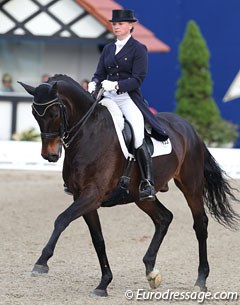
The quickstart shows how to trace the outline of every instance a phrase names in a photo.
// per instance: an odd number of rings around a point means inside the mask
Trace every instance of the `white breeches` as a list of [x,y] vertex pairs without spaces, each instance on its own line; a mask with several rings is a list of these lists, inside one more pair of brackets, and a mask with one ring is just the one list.
[[125,117],[130,123],[132,126],[134,134],[134,145],[135,149],[139,148],[142,145],[144,137],[144,119],[142,113],[130,97],[128,93],[125,93],[117,95],[116,93],[106,92],[104,94],[105,98],[109,98],[115,102],[118,106]]

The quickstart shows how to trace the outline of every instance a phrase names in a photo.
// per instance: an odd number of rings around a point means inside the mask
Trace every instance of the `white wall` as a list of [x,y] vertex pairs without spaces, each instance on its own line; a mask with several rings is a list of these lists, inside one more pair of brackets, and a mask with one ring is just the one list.
[[21,102],[23,103],[19,103],[17,107],[17,113],[16,132],[18,133],[24,130],[31,129],[29,128],[34,128],[39,131],[39,126],[37,122],[33,116],[32,113],[31,103],[27,103]]
[[6,140],[10,139],[11,135],[11,121],[12,115],[11,117],[12,110],[12,106],[10,102],[6,101],[7,102],[1,102],[0,105],[0,140]]
[[[0,141],[0,169],[13,169],[36,170],[55,170],[60,171],[62,170],[64,155],[64,149],[61,159],[56,163],[50,163],[41,157],[41,142],[34,142],[12,141]],[[211,148],[209,150],[221,167],[228,175],[231,179],[240,179],[240,149]]]

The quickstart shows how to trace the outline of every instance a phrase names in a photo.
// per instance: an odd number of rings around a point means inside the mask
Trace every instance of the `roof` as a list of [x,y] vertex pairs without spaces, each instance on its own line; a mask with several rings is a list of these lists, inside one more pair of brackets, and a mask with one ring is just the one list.
[[[85,44],[89,43],[103,45],[114,39],[111,24],[109,20],[111,17],[113,9],[123,9],[116,1],[108,0],[36,0],[14,0],[0,1],[0,18],[1,22],[0,31],[0,38],[6,39],[11,38],[20,39],[25,39],[60,40],[66,42],[70,42],[74,41],[78,44]],[[135,25],[133,36],[138,40],[147,46],[149,52],[167,52],[171,49],[165,43],[160,40],[149,30],[138,22]]]
[[[111,18],[113,9],[122,9],[124,8],[115,1],[109,0],[74,0],[78,3],[88,12],[92,15],[101,23],[108,29],[108,31],[112,32],[112,28],[109,22]],[[139,40],[139,41],[147,46],[149,52],[170,52],[170,47],[155,36],[154,33],[149,30],[144,26],[137,22],[135,28],[134,26],[134,31],[133,35],[135,39]]]

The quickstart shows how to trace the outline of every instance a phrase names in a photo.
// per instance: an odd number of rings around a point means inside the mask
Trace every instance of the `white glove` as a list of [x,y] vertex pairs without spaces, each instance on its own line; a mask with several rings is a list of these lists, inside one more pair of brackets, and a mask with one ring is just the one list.
[[92,81],[90,83],[89,81],[88,87],[88,91],[90,94],[96,90],[96,82]]
[[103,87],[105,91],[117,91],[117,87],[118,83],[117,81],[113,81],[105,80],[101,82],[102,86]]

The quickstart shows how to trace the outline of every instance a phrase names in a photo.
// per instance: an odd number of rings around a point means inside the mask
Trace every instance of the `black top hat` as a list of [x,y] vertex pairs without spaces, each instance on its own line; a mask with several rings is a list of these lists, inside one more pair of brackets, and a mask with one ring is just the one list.
[[133,10],[112,10],[112,19],[108,21],[113,22],[120,22],[122,21],[135,22],[138,20],[136,19],[135,19]]

